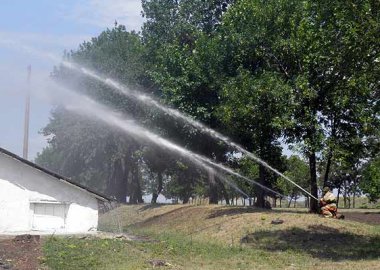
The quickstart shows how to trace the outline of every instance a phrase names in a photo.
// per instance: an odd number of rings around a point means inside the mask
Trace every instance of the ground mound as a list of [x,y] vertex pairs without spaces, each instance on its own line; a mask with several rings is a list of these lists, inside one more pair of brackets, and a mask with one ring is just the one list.
[[97,236],[85,237],[61,237],[51,236],[44,238],[26,235],[0,239],[0,269],[16,269],[20,270],[33,269],[116,269],[131,270],[156,268],[181,270],[204,269],[319,269],[380,269],[380,230],[378,210],[346,210],[347,220],[326,219],[312,214],[308,214],[306,209],[282,209],[264,210],[248,207],[201,205],[144,205],[130,206],[124,205],[100,216],[100,229],[117,233],[101,233]]
[[[281,209],[265,210],[249,207],[225,206],[163,205],[141,205],[139,206],[122,206],[107,214],[102,217],[102,226],[109,229],[114,224],[123,224],[122,229],[137,233],[146,233],[154,235],[160,235],[170,233],[180,234],[186,240],[219,244],[223,246],[236,247],[255,250],[261,252],[269,259],[278,260],[279,268],[290,259],[307,269],[317,266],[327,266],[331,269],[369,269],[380,267],[380,211],[359,210],[353,211],[345,211],[346,220],[327,219],[314,214],[309,214],[306,209]],[[281,259],[285,254],[291,254],[289,258]],[[276,268],[275,264],[271,267]]]

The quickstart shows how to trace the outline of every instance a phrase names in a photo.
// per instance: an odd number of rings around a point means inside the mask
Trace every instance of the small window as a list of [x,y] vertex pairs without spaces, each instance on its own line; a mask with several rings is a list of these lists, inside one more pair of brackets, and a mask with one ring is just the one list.
[[68,207],[64,204],[50,203],[41,203],[32,203],[31,208],[33,211],[33,217],[32,228],[36,230],[42,230],[61,229],[65,227],[66,216]]
[[37,215],[44,215],[61,217],[64,215],[65,205],[63,204],[43,203],[33,203],[34,207],[34,214]]

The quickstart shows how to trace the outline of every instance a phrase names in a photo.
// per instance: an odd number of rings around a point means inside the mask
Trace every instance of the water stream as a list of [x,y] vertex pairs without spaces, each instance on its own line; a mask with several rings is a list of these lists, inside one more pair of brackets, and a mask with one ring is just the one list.
[[[98,103],[92,99],[86,96],[78,94],[66,89],[64,94],[66,99],[70,96],[70,101],[65,101],[62,105],[68,110],[93,118],[95,117],[108,125],[118,128],[135,138],[147,140],[157,145],[178,153],[207,170],[215,170],[212,168],[217,168],[229,174],[245,180],[281,197],[285,197],[285,196],[261,184],[238,173],[228,167],[214,161],[202,155],[190,151],[168,140],[163,138],[156,134],[151,132],[135,123],[132,119],[126,119],[125,115],[120,114],[105,106]],[[223,176],[218,173],[218,177],[229,184],[233,188],[238,192],[247,197],[249,196]]]
[[222,134],[206,126],[200,122],[194,119],[187,115],[176,110],[163,105],[149,96],[130,89],[124,85],[117,81],[109,78],[104,78],[100,75],[93,71],[87,68],[81,66],[75,63],[64,61],[63,60],[62,64],[67,67],[81,72],[86,75],[91,77],[113,88],[119,92],[130,98],[136,99],[144,104],[149,106],[153,106],[165,113],[175,118],[180,119],[193,126],[199,129],[203,132],[208,134],[214,138],[222,141],[229,146],[234,148],[238,151],[244,154],[253,160],[282,177],[316,200],[319,200],[306,190],[279,171],[271,166],[251,152],[245,149],[241,146]]

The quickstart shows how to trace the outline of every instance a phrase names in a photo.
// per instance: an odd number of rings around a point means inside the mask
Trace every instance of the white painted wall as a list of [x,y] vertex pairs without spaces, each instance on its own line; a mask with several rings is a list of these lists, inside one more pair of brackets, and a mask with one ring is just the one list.
[[98,220],[98,201],[92,194],[53,177],[5,154],[0,153],[0,233],[9,232],[24,232],[32,229],[33,217],[34,212],[32,204],[37,202],[58,203],[65,204],[66,213],[65,228],[56,230],[56,232],[63,233],[84,233],[97,228]]

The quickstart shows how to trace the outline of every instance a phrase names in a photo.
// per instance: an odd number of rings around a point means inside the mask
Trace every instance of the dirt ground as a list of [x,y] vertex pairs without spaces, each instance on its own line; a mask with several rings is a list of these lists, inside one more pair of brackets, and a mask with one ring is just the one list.
[[375,225],[380,225],[380,211],[378,212],[345,212],[344,210],[339,212],[345,215],[345,219],[360,222]]
[[42,269],[39,265],[39,260],[42,256],[40,235],[20,235],[15,237],[0,237],[0,270],[8,269],[13,270],[33,270]]
[[[42,241],[38,235],[20,235],[15,237],[0,237],[0,270],[10,269],[11,270],[30,270],[45,269],[40,265],[40,261],[43,256],[42,251]],[[341,211],[340,213],[345,214],[345,219],[375,225],[380,225],[380,212],[355,212]]]

